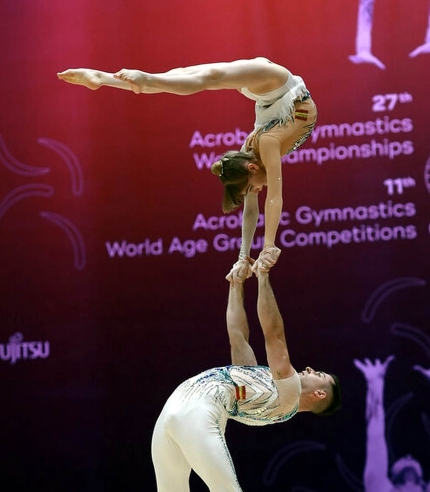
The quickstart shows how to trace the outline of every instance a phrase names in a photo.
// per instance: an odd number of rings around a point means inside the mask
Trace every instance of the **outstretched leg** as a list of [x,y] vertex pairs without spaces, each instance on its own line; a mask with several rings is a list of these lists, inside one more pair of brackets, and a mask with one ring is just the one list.
[[83,68],[77,69],[69,69],[56,74],[59,79],[71,84],[80,85],[92,90],[96,90],[103,86],[108,86],[126,90],[132,90],[132,86],[129,84],[119,79],[114,77],[114,74],[98,70]]
[[167,72],[154,74],[137,70],[123,69],[114,74],[90,69],[70,69],[57,74],[60,79],[73,84],[83,85],[91,89],[96,89],[103,85],[130,90],[136,93],[168,93],[180,95],[188,95],[206,90],[237,89],[248,87],[251,92],[258,93],[269,92],[283,85],[287,79],[289,73],[286,68],[271,62],[264,58],[260,57],[248,60],[237,60],[230,62],[223,62],[206,64],[174,69]]

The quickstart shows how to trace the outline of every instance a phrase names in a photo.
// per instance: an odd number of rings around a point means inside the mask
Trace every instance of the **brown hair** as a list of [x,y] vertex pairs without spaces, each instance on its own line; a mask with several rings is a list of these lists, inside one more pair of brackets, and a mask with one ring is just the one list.
[[211,172],[219,177],[224,187],[224,193],[222,205],[222,209],[224,213],[230,212],[239,206],[244,200],[244,191],[248,183],[249,173],[246,164],[252,162],[258,164],[258,160],[253,152],[228,151],[219,160],[212,164],[211,168]]

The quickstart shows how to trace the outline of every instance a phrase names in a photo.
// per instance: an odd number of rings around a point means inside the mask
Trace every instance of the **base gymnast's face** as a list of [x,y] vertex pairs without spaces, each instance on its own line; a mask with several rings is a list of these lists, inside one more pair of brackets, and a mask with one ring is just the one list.
[[329,386],[334,383],[333,377],[330,375],[322,371],[316,371],[310,367],[306,367],[306,369],[298,373],[302,383],[302,386],[305,386],[310,389],[315,387],[316,388],[322,387]]

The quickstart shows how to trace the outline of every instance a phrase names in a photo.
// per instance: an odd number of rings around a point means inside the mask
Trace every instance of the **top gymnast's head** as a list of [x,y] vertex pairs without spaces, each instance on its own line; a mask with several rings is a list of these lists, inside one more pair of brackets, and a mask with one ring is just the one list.
[[247,193],[258,193],[263,187],[267,185],[266,171],[260,159],[252,152],[229,151],[225,153],[221,159],[212,164],[211,168],[211,172],[219,177],[224,187],[224,194],[222,206],[222,210],[226,213],[230,212],[242,204]]

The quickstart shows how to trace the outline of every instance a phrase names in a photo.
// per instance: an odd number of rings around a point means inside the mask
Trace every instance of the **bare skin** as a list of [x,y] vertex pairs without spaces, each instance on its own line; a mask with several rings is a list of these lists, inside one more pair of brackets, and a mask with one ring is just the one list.
[[184,68],[177,68],[164,73],[153,74],[139,70],[131,69],[122,69],[115,73],[111,73],[87,68],[69,69],[57,74],[58,78],[68,83],[85,86],[93,91],[103,86],[107,86],[120,89],[131,90],[137,94],[169,93],[179,95],[188,95],[207,90],[236,89],[247,87],[252,93],[261,94],[269,92],[283,85],[288,77],[288,71],[282,66],[268,62],[264,57],[250,60],[238,60],[231,62],[224,62],[198,65]]
[[[226,316],[227,327],[229,338],[231,353],[231,360],[233,365],[240,365],[253,366],[258,364],[253,350],[249,343],[249,326],[245,309],[244,308],[244,291],[243,284],[246,279],[252,276],[249,268],[249,274],[240,276],[236,273],[234,279],[230,271],[231,278],[226,277],[230,282],[229,295]],[[261,274],[267,274],[276,262],[281,250],[276,248],[277,251],[270,252],[263,257],[261,262],[260,269]],[[255,261],[249,257],[238,262],[241,263],[242,261],[251,266]],[[236,265],[238,269],[243,268],[243,265]]]
[[277,262],[281,252],[281,250],[275,246],[266,247],[260,254],[258,261],[256,261],[249,257],[239,257],[239,260],[235,263],[225,278],[230,282],[243,282],[254,273],[258,275],[259,268],[263,270],[272,268]]
[[[269,278],[269,272],[274,263],[270,253],[264,253],[258,268],[257,274],[258,282],[258,290],[257,311],[264,338],[268,364],[274,380],[280,380],[288,378],[294,375],[295,371],[291,363],[284,328],[284,324]],[[244,281],[240,282],[231,281],[229,289],[229,297],[226,316],[228,332],[231,350],[232,364],[237,365],[246,365],[253,366],[258,364],[253,350],[249,343],[250,331],[244,305]],[[310,366],[298,374],[301,382],[302,390],[299,403],[299,411],[311,411],[323,400],[329,396],[331,384],[334,382],[332,377],[324,372],[313,370]]]
[[244,290],[242,284],[230,282],[229,294],[227,310],[226,314],[227,328],[229,338],[231,355],[231,363],[235,365],[254,366],[258,364],[253,350],[249,343],[249,326],[247,316],[244,307]]
[[[146,94],[167,93],[179,95],[189,95],[206,90],[241,89],[246,88],[252,93],[257,95],[266,94],[280,88],[287,82],[290,72],[284,67],[261,57],[251,59],[245,59],[228,62],[211,63],[173,69],[163,73],[152,73],[131,69],[123,69],[115,73],[111,73],[87,68],[69,69],[56,75],[59,79],[68,83],[83,86],[93,90],[106,86],[131,91],[137,94]],[[249,181],[245,199],[241,254],[239,258],[249,256],[252,241],[256,228],[256,221],[259,215],[258,194],[263,188],[267,187],[264,209],[265,222],[264,245],[262,253],[269,248],[276,248],[275,241],[281,217],[283,204],[282,188],[283,184],[282,173],[282,156],[285,151],[281,149],[281,140],[262,134],[259,138],[259,148],[260,160],[259,164],[249,163]],[[303,131],[298,119],[292,126],[292,136],[298,131]],[[240,277],[248,274],[248,270],[243,268],[245,265],[242,261]],[[261,252],[252,271],[256,273],[260,258]],[[311,121],[308,124],[311,129],[315,121]]]

